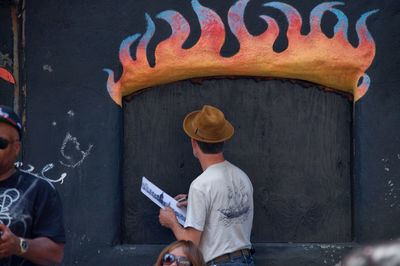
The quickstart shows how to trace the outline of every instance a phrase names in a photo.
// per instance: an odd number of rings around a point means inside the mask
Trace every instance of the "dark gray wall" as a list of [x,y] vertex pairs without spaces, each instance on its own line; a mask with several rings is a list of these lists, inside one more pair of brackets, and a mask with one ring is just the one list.
[[205,103],[220,107],[236,128],[234,138],[226,144],[225,151],[226,159],[238,165],[250,176],[254,188],[255,212],[252,239],[254,243],[279,242],[351,242],[351,170],[350,165],[352,104],[346,96],[325,92],[316,86],[279,80],[257,81],[250,79],[204,81],[200,86],[187,81],[158,87],[139,94],[124,104],[124,148],[123,173],[125,201],[124,210],[124,243],[167,243],[173,240],[169,231],[160,226],[157,218],[159,209],[140,192],[141,177],[145,176],[171,194],[187,193],[190,183],[201,171],[198,161],[193,157],[189,139],[182,130],[182,121],[187,113],[200,109]]
[[369,25],[377,45],[376,58],[368,71],[373,79],[369,92],[355,107],[355,158],[354,162],[355,172],[354,194],[355,202],[354,208],[355,240],[361,242],[367,242],[398,238],[400,237],[400,229],[392,224],[393,221],[400,219],[400,134],[400,108],[399,71],[400,53],[397,52],[400,38],[396,32],[396,27],[400,22],[398,14],[400,3],[396,1],[385,1],[381,2],[369,1],[373,7],[381,9],[375,18],[370,21]]
[[[119,43],[129,35],[145,32],[144,12],[153,17],[159,12],[169,9],[178,10],[188,19],[193,31],[186,46],[194,44],[200,31],[189,1],[105,1],[26,1],[25,28],[25,49],[20,51],[24,60],[23,77],[20,97],[25,99],[20,106],[26,113],[26,127],[23,160],[26,165],[34,165],[37,175],[47,166],[54,166],[43,174],[54,180],[64,177],[63,182],[54,183],[63,198],[68,241],[64,265],[150,265],[164,244],[156,245],[169,240],[171,236],[156,225],[156,218],[146,217],[160,233],[161,241],[156,238],[152,244],[120,244],[124,239],[124,196],[123,173],[127,168],[122,159],[125,153],[124,116],[139,98],[159,94],[160,88],[144,92],[129,103],[129,108],[122,109],[111,100],[106,90],[106,74],[101,70],[106,67],[117,71],[117,78],[121,70],[118,58]],[[399,55],[398,51],[399,37],[397,27],[400,23],[398,1],[369,1],[346,1],[341,9],[349,18],[350,41],[356,45],[355,22],[365,12],[375,9],[381,10],[368,19],[368,26],[375,40],[377,48],[376,58],[368,71],[372,81],[368,94],[355,104],[352,135],[354,140],[353,172],[351,191],[352,197],[352,237],[348,236],[348,224],[341,238],[329,240],[325,243],[309,243],[324,241],[323,237],[307,238],[304,230],[301,239],[291,231],[282,237],[283,244],[273,243],[256,244],[258,265],[334,265],[353,245],[400,237],[400,229],[396,223],[400,218],[400,141],[398,132],[400,126]],[[347,101],[339,96],[312,88],[300,88],[290,85],[286,89],[293,88],[296,94],[309,93],[326,100],[327,106],[318,106],[322,110],[329,107],[336,112],[349,112]],[[263,31],[266,25],[259,23],[258,15],[268,13],[285,24],[282,14],[261,6],[264,1],[254,0],[249,4],[247,21],[250,31],[255,34]],[[10,52],[12,39],[8,9],[11,3],[2,1],[0,7],[0,48]],[[286,1],[299,10],[305,23],[303,31],[307,32],[307,18],[310,11],[320,1]],[[209,1],[200,2],[216,10],[226,23],[226,11],[234,1]],[[242,163],[251,176],[257,175],[252,164],[246,165],[244,158],[238,158],[233,148],[241,144],[233,141],[226,149],[232,160]],[[168,35],[168,26],[156,20],[157,33],[150,44],[149,57],[158,41]],[[14,93],[8,84],[0,83],[0,102],[11,103]],[[229,33],[222,52],[225,56],[233,54],[239,46]],[[265,242],[279,241],[279,229],[263,231]],[[200,106],[200,101],[166,110],[179,112],[180,117],[191,108]],[[228,83],[251,84],[252,80],[220,81],[203,82],[204,87],[211,83],[223,87]],[[177,135],[182,145],[173,156],[190,153],[182,132]],[[274,118],[274,125],[289,128],[290,119],[283,116]],[[331,26],[336,20],[328,14],[323,20],[328,35],[332,33]],[[256,111],[251,99],[245,99],[240,110]],[[284,27],[275,46],[277,50],[285,49]],[[242,99],[230,92],[224,96],[233,98],[220,103],[227,106]],[[288,176],[299,171],[287,172],[279,164],[276,176],[282,172]],[[176,90],[172,84],[166,88],[170,98]],[[269,224],[276,216],[260,218]],[[239,117],[230,112],[233,108],[225,108],[234,120]],[[304,111],[313,106],[304,101]],[[186,167],[196,167],[193,158]],[[270,86],[268,81],[255,87]],[[321,198],[312,198],[311,202],[320,202]],[[178,170],[176,177],[179,181],[182,173]],[[307,243],[291,244],[302,239]],[[337,98],[339,109],[333,108]],[[153,208],[149,216],[158,214]],[[306,129],[302,129],[303,136],[308,136]],[[261,230],[259,225],[255,222],[255,230]],[[298,95],[291,100],[298,100],[303,95]],[[296,109],[290,109],[289,114],[294,114]],[[187,187],[189,180],[181,183]],[[306,220],[314,216],[306,214]],[[163,168],[169,165],[160,162]],[[347,243],[339,244],[342,238]],[[217,99],[209,98],[217,104]],[[321,138],[320,133],[313,136]],[[174,123],[178,124],[179,116]]]

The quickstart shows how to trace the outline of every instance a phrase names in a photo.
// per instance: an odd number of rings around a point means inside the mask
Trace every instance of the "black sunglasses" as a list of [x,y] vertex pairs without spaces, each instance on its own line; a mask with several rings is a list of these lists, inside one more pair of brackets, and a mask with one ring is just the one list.
[[8,140],[1,137],[0,138],[0,149],[3,150],[7,148],[9,144],[19,141],[17,140]]
[[168,253],[166,253],[163,257],[163,265],[170,265],[175,262],[177,266],[190,266],[192,265],[188,258],[186,257],[175,256],[175,255]]

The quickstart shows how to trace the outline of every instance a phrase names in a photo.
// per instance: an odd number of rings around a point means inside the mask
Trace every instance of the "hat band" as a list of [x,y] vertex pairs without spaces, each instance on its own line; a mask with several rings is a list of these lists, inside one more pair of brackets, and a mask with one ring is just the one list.
[[19,125],[14,121],[8,117],[2,116],[0,117],[2,118],[15,127],[18,127],[19,129]]
[[217,140],[221,138],[221,133],[220,135],[216,135],[214,134],[211,136],[207,134],[203,134],[205,133],[203,132],[198,128],[196,128],[194,134],[200,138],[206,140]]

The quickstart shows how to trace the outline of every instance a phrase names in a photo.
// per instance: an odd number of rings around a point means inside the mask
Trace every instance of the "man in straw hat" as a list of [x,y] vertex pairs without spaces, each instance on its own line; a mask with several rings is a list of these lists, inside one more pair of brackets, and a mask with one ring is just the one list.
[[[187,207],[187,215],[184,228],[179,224],[172,209],[160,210],[159,220],[162,225],[171,229],[178,240],[191,240],[200,248],[208,265],[254,265],[250,239],[253,217],[253,187],[247,175],[240,169],[224,159],[223,150],[224,142],[231,138],[234,132],[234,128],[221,111],[213,106],[205,105],[202,109],[188,114],[183,122],[183,129],[190,138],[194,155],[199,161],[204,172],[192,182],[189,191],[188,200],[179,205]],[[182,194],[175,197],[179,200],[187,195]]]
[[22,131],[22,127],[20,119],[10,107],[0,105],[0,265],[53,265],[62,261],[64,250],[64,246],[65,238],[61,202],[57,192],[51,184],[44,180],[18,170],[14,165],[21,148],[21,144],[20,139]]

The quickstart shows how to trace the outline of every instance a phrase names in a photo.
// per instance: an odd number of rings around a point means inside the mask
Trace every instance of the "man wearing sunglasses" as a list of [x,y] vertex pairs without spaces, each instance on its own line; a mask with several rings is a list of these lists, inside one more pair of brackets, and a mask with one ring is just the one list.
[[54,187],[46,181],[23,172],[16,169],[14,165],[21,148],[21,140],[22,127],[20,119],[11,108],[0,105],[0,265],[52,265],[61,263],[63,257],[65,238],[61,202],[58,194]]
[[[224,115],[219,109],[205,104],[202,109],[188,114],[184,120],[183,125],[184,132],[191,138],[193,154],[199,161],[203,170],[202,174],[191,183],[188,196],[186,221],[184,227],[180,226],[171,207],[160,211],[159,220],[162,225],[171,229],[178,240],[190,240],[200,247],[207,265],[254,265],[250,239],[253,217],[253,188],[249,178],[243,171],[224,159],[223,150],[224,142],[232,137],[234,129],[230,122],[226,120]],[[186,196],[181,194],[176,197],[178,199]]]

